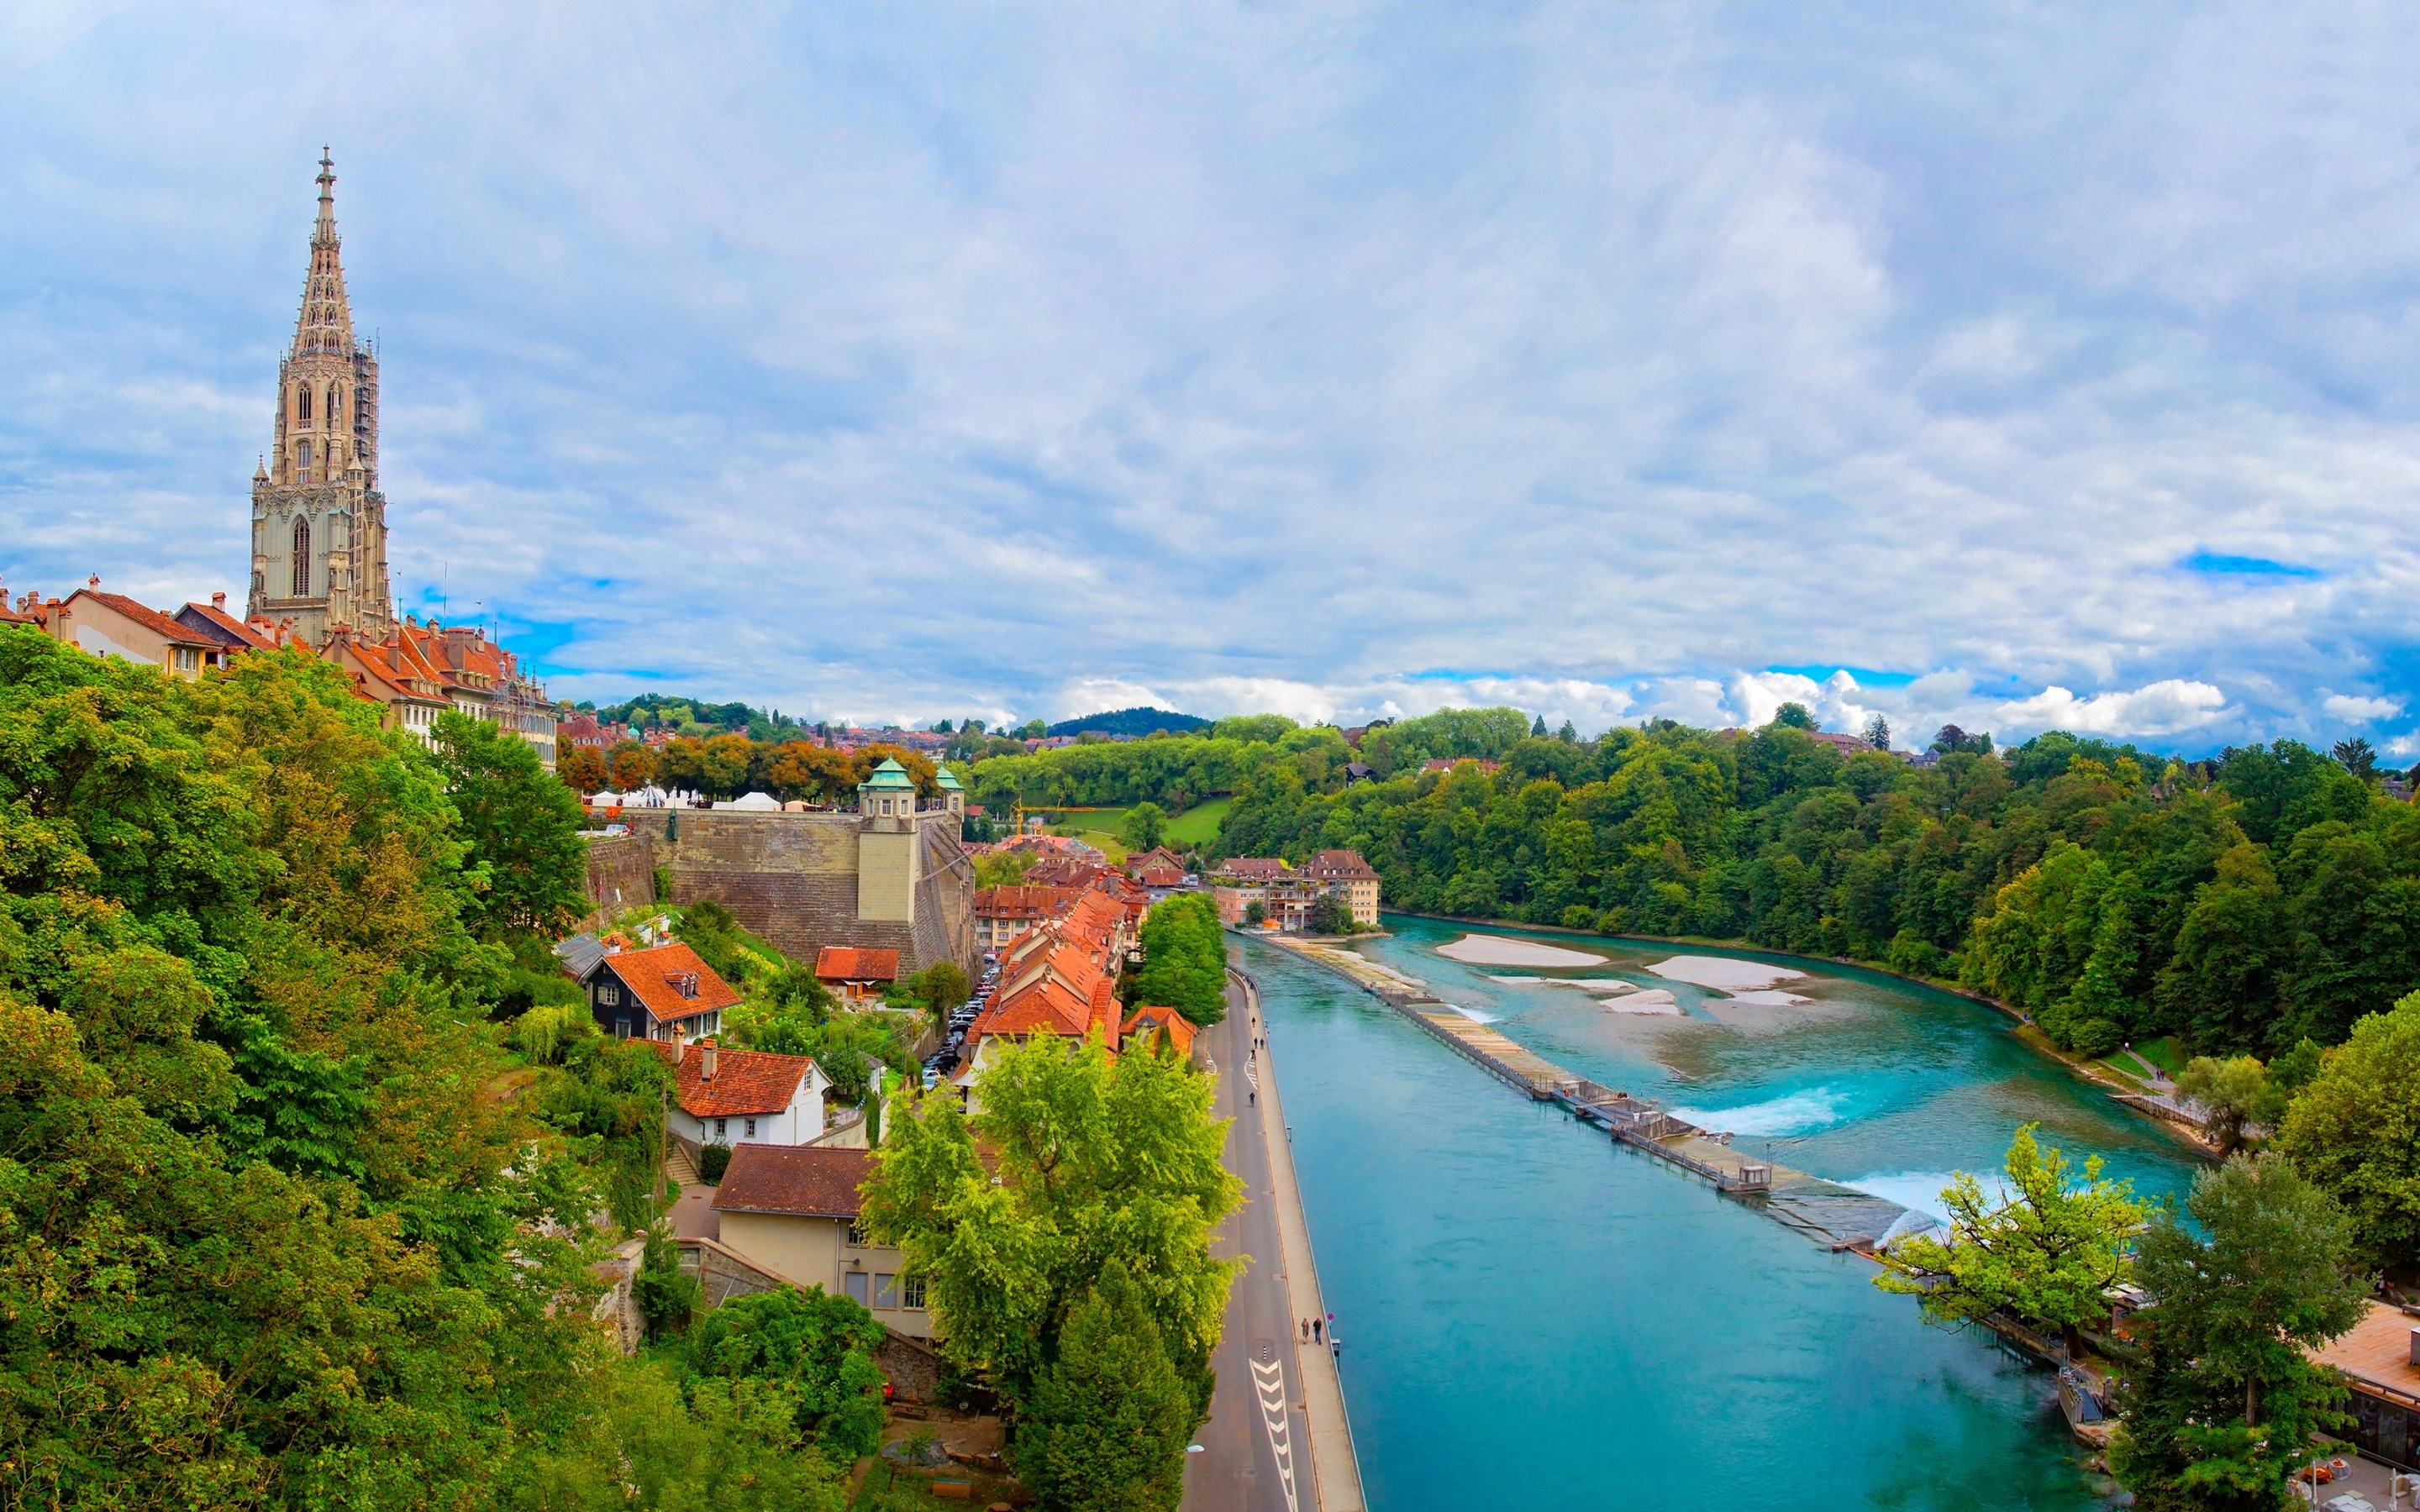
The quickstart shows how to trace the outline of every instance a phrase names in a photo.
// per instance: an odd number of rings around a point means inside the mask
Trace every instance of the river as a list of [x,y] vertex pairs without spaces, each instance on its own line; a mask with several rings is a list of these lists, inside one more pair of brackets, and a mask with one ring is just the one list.
[[[1341,977],[1249,940],[1241,961],[1260,982],[1322,1283],[1344,1344],[1341,1368],[1371,1505],[1379,1511],[1686,1507],[2080,1508],[2105,1505],[2110,1489],[2063,1431],[2050,1375],[2006,1353],[1989,1335],[1926,1325],[1913,1301],[1877,1291],[1870,1260],[1826,1253],[1794,1232],[1497,1083]],[[1567,936],[1531,936],[1606,956],[1606,966],[1546,975],[1617,976],[1674,992],[1681,1017],[1613,1013],[1573,988],[1491,980],[1537,968],[1462,965],[1434,952],[1465,928],[1390,917],[1391,935],[1355,946],[1565,1068],[1661,1103],[1797,1168],[1928,1207],[1952,1169],[1993,1171],[2016,1125],[2030,1121],[2071,1155],[2097,1154],[2146,1196],[2182,1192],[2196,1164],[2172,1138],[2018,1042],[1991,1009],[1885,976],[1785,957],[1762,957],[1809,973],[1785,987],[1816,1001],[1807,1009],[1726,1011],[1721,994],[1661,980],[1644,968],[1681,951]]]

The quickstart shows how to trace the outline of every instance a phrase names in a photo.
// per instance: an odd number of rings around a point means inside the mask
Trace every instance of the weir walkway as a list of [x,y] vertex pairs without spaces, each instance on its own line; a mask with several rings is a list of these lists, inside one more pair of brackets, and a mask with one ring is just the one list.
[[1430,995],[1414,982],[1351,952],[1280,940],[1290,952],[1343,975],[1498,1080],[1539,1102],[1557,1103],[1585,1123],[1606,1132],[1612,1139],[1707,1180],[1722,1195],[1741,1199],[1828,1249],[1870,1252],[1909,1211],[1899,1204],[1735,1149],[1729,1134],[1699,1128],[1626,1092],[1602,1086],[1557,1065]]

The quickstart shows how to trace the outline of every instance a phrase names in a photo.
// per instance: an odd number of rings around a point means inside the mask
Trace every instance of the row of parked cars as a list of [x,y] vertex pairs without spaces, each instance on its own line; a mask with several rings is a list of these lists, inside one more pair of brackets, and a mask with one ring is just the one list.
[[948,1023],[948,1037],[943,1046],[924,1060],[923,1081],[925,1089],[934,1088],[944,1078],[954,1073],[962,1057],[967,1033],[976,1019],[987,1006],[997,984],[999,970],[997,953],[986,951],[984,957],[983,974],[972,997],[951,1012]]

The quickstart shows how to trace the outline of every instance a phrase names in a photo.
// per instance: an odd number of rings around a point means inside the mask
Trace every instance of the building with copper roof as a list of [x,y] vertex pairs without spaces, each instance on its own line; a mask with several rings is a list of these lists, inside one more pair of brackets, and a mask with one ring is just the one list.
[[924,793],[895,762],[888,762],[861,783],[855,811],[622,807],[612,818],[628,830],[629,876],[669,882],[668,902],[681,905],[710,900],[728,909],[742,926],[795,960],[813,963],[826,947],[894,952],[896,976],[910,976],[946,959],[974,978],[980,966],[971,860],[962,841],[964,793],[938,785]]

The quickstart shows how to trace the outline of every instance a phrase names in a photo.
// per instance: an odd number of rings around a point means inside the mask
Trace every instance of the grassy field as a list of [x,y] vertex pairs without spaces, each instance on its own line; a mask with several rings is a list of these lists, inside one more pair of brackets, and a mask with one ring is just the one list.
[[2182,1069],[2181,1057],[2173,1038],[2163,1038],[2133,1046],[2131,1051],[2122,1050],[2103,1058],[2102,1064],[2132,1079],[2147,1083],[2153,1080],[2152,1068],[2172,1077]]
[[[1063,814],[1064,823],[1052,825],[1049,832],[1078,839],[1103,851],[1112,865],[1123,865],[1129,852],[1116,835],[1129,810],[1122,806]],[[1207,801],[1171,818],[1163,843],[1180,851],[1205,844],[1213,839],[1233,801],[1224,796]]]

